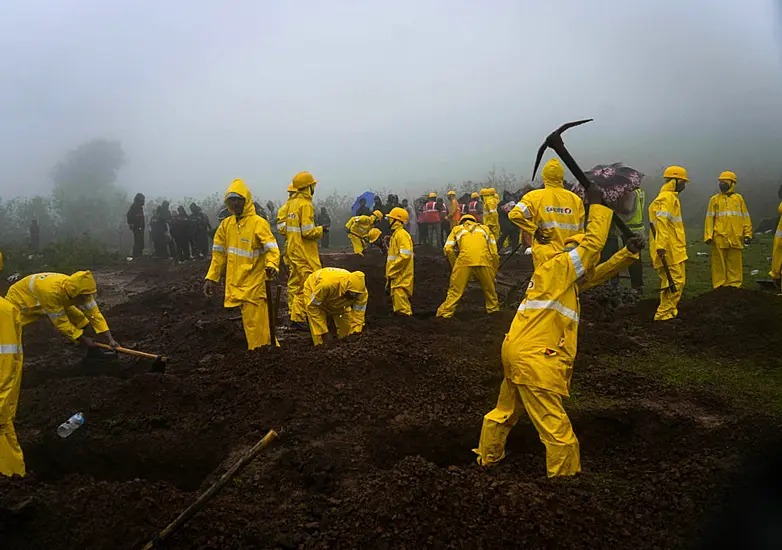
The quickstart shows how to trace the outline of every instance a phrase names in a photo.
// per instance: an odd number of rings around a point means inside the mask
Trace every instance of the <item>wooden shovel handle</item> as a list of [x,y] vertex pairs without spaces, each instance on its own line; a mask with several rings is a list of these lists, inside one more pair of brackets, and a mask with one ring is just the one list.
[[113,348],[109,345],[95,342],[94,346],[100,348],[114,351],[138,357],[152,359],[160,359],[164,361],[168,359],[164,356],[157,355],[121,347],[120,346]]

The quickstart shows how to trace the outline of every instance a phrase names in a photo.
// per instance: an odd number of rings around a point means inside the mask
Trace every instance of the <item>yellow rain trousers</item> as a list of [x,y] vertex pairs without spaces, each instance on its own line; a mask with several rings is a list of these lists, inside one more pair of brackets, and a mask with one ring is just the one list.
[[561,252],[536,268],[531,283],[502,345],[502,360],[505,378],[502,384],[496,408],[485,415],[478,448],[474,450],[481,465],[488,466],[498,462],[505,457],[505,442],[510,431],[517,421],[523,404],[546,449],[547,475],[551,477],[573,475],[581,471],[579,444],[562,404],[562,397],[569,397],[570,381],[577,348],[577,335],[580,311],[578,281],[582,280],[585,290],[609,279],[619,270],[637,260],[639,256],[623,249],[606,262],[596,267],[610,227],[613,211],[601,205],[593,205],[590,209],[589,225],[581,244],[569,252]]
[[370,231],[373,227],[376,219],[375,216],[364,216],[354,216],[349,219],[345,226],[355,254],[362,256],[367,246],[367,237]]
[[56,328],[65,336],[73,341],[81,337],[86,326],[91,325],[97,335],[110,330],[95,300],[96,284],[90,271],[80,271],[70,275],[55,273],[42,273],[31,275],[20,280],[9,288],[6,299],[19,309],[22,326],[26,326],[36,321],[42,317],[47,316]]
[[17,439],[13,423],[15,417],[21,385],[23,358],[22,347],[22,325],[19,310],[10,301],[0,297],[0,475],[8,476],[17,475],[24,476],[26,472],[22,450]]
[[[437,317],[448,318],[453,317],[457,306],[469,281],[474,277],[478,280],[484,293],[486,311],[490,314],[499,310],[499,304],[496,292],[494,279],[499,263],[496,240],[489,228],[467,219],[462,225],[458,225],[451,231],[444,247],[444,251],[452,266],[452,271],[449,287],[445,301],[441,304],[437,311]],[[456,246],[459,250],[458,257],[455,251]]]
[[743,280],[742,251],[744,247],[744,239],[753,237],[752,226],[749,214],[743,197],[739,194],[732,191],[736,183],[730,182],[730,189],[725,193],[720,193],[712,197],[709,202],[705,220],[704,241],[712,241],[711,267],[713,288],[728,286],[741,287]]
[[394,313],[410,316],[412,312],[410,300],[413,294],[414,280],[414,263],[413,240],[400,221],[392,220],[392,235],[390,240],[386,265],[386,278],[390,287],[392,304]]
[[549,244],[542,244],[534,239],[532,245],[532,257],[534,266],[541,265],[564,249],[566,239],[576,234],[583,233],[585,213],[583,202],[579,196],[564,188],[564,168],[557,159],[552,159],[547,162],[542,171],[544,188],[527,192],[508,214],[509,220],[531,235],[539,228],[550,238]]
[[[328,332],[328,321],[329,315],[333,320],[337,330],[337,338],[343,338],[350,334],[359,333],[363,331],[368,293],[366,287],[364,273],[359,271],[353,272],[338,268],[323,268],[311,274],[305,283],[305,292],[308,297],[306,309],[313,343],[316,346],[323,343],[322,336]],[[349,291],[359,293],[359,297],[355,300],[350,300],[344,295]]]
[[[688,258],[686,251],[686,238],[680,203],[674,181],[669,181],[663,185],[658,196],[650,205],[648,209],[650,223],[654,226],[655,230],[650,236],[650,254],[653,266],[657,272],[661,282],[660,304],[654,318],[656,320],[667,320],[675,318],[678,314],[678,304],[681,298],[686,280],[685,275],[685,263]],[[665,256],[672,277],[676,286],[676,292],[668,290],[669,284],[662,262],[658,255],[657,250],[666,250]]]
[[238,179],[232,182],[226,191],[225,196],[235,192],[245,198],[244,209],[240,218],[232,215],[224,219],[215,233],[211,263],[205,279],[218,283],[224,271],[226,277],[224,307],[241,307],[242,319],[249,350],[271,345],[272,341],[268,319],[268,300],[272,298],[267,296],[265,285],[266,278],[265,267],[272,267],[279,271],[280,254],[278,245],[272,233],[268,222],[256,213],[251,193],[242,180]]
[[782,201],[778,207],[778,212],[780,217],[773,241],[772,256],[772,264],[770,276],[778,281],[782,276]]
[[[318,241],[322,238],[323,228],[315,225],[311,189],[307,187],[296,192],[288,202],[286,229],[287,242],[286,247],[290,270],[288,284],[290,320],[296,322],[306,322],[306,308],[307,296],[304,289],[305,282],[310,275],[321,268],[318,245]],[[290,296],[293,296],[292,304]]]
[[494,237],[495,241],[500,238],[500,230],[498,208],[499,201],[496,195],[488,193],[482,195],[483,199],[483,223],[490,231]]

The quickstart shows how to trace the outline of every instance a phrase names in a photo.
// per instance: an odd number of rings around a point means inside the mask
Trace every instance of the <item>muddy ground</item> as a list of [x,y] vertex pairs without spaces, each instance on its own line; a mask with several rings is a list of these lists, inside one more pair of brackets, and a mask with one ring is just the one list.
[[[736,411],[713,392],[676,389],[652,377],[609,368],[606,358],[633,361],[661,344],[680,354],[709,354],[720,360],[751,360],[764,369],[779,368],[782,338],[779,304],[750,291],[716,292],[683,303],[680,322],[660,325],[650,321],[655,305],[651,299],[607,317],[586,295],[574,383],[585,406],[572,407],[572,420],[582,445],[583,476],[553,481],[545,479],[544,450],[526,417],[510,435],[507,460],[487,473],[473,463],[483,414],[493,407],[501,380],[500,345],[513,317],[512,309],[488,317],[482,310],[482,294],[476,287],[469,290],[455,319],[445,321],[431,317],[447,288],[448,267],[437,252],[417,249],[414,319],[391,318],[389,301],[383,294],[383,258],[373,253],[362,259],[341,255],[324,256],[324,264],[365,270],[370,290],[366,332],[328,349],[313,350],[306,335],[280,330],[282,349],[247,353],[237,311],[223,309],[219,298],[209,302],[199,292],[206,263],[169,264],[144,261],[97,274],[106,316],[117,340],[137,348],[171,355],[166,374],[147,373],[149,363],[126,360],[89,364],[44,321],[25,330],[25,372],[16,427],[30,473],[25,479],[0,480],[0,548],[137,548],[170,522],[247,449],[273,427],[281,437],[168,543],[167,548],[574,548],[665,548],[694,546],[734,485],[743,463],[767,447],[768,438],[780,431],[779,417]],[[86,424],[67,440],[56,437],[55,427],[76,411],[84,411]],[[521,256],[504,268],[506,278],[523,280],[531,265]],[[30,497],[34,500],[19,513],[7,509]]]

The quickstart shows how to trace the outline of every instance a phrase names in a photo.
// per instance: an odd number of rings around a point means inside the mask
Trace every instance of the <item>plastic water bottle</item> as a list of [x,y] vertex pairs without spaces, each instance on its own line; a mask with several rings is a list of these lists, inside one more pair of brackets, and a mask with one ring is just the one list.
[[84,419],[83,414],[79,412],[70,417],[67,421],[61,424],[57,429],[57,434],[62,438],[66,438],[72,434],[76,430],[84,423]]

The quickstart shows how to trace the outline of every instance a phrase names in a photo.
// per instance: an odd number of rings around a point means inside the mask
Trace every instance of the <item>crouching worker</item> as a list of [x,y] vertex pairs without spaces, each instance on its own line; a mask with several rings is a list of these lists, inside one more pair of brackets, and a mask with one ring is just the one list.
[[[20,313],[17,307],[4,298],[0,297],[0,475],[9,476],[17,475],[24,476],[26,472],[22,450],[17,440],[13,423],[15,417],[19,395],[21,382],[23,358],[22,351],[22,327]],[[0,253],[0,271],[2,271],[2,257]]]
[[[266,278],[276,278],[279,268],[280,252],[268,222],[256,213],[250,191],[241,179],[235,179],[225,192],[225,202],[232,215],[223,219],[214,236],[211,262],[204,285],[204,295],[211,296],[224,270],[226,274],[224,308],[240,307],[245,334],[249,350],[272,345],[268,313],[268,303],[271,297],[266,295]],[[275,337],[274,345],[278,345]]]
[[[367,242],[374,226],[374,224],[380,222],[383,218],[383,212],[376,210],[370,215],[352,216],[346,224],[345,228],[353,247],[354,254],[362,256],[367,246]],[[374,240],[369,241],[374,243]]]
[[352,334],[362,332],[365,322],[365,315],[368,298],[364,273],[359,271],[351,272],[343,269],[328,267],[314,272],[305,281],[304,290],[307,304],[306,309],[313,344],[317,346],[331,340],[328,328],[328,317],[332,318],[336,327],[338,339]]
[[84,330],[89,324],[96,334],[103,335],[110,346],[115,347],[119,345],[113,337],[105,319],[99,309],[95,299],[97,290],[96,283],[90,271],[80,271],[70,275],[55,273],[43,273],[30,275],[13,284],[9,289],[5,298],[19,310],[22,327],[26,326],[43,317],[48,317],[54,326],[65,336],[71,340],[79,343],[91,350],[95,345],[91,337],[85,335]]
[[548,477],[573,475],[581,471],[579,445],[561,399],[569,396],[570,382],[576,351],[580,309],[578,291],[598,285],[638,259],[645,242],[641,236],[630,238],[627,246],[606,262],[597,266],[611,223],[612,211],[602,205],[603,197],[598,186],[592,186],[587,192],[590,208],[586,233],[568,237],[564,244],[565,250],[551,257],[536,268],[526,293],[503,343],[501,354],[504,376],[496,408],[485,415],[478,448],[474,450],[481,466],[490,466],[504,458],[506,438],[525,408],[545,447]]
[[[454,227],[445,243],[444,251],[453,267],[446,299],[437,310],[437,317],[448,318],[452,317],[468,283],[473,277],[478,279],[484,293],[486,312],[491,313],[500,310],[494,279],[499,263],[496,240],[488,227],[477,223],[473,215],[467,214],[461,218],[461,224]],[[458,247],[458,256],[455,251]]]

